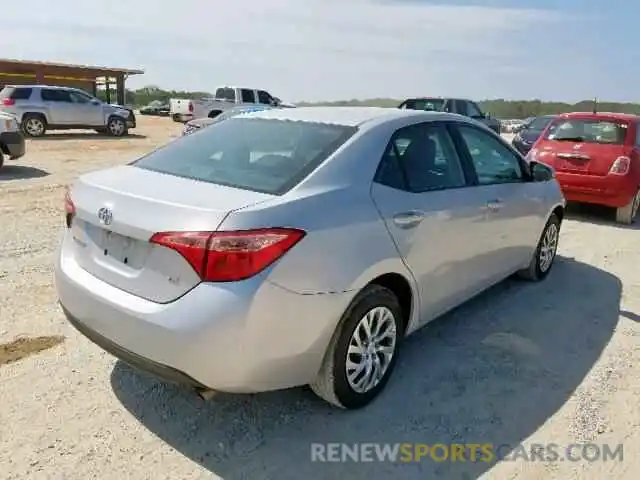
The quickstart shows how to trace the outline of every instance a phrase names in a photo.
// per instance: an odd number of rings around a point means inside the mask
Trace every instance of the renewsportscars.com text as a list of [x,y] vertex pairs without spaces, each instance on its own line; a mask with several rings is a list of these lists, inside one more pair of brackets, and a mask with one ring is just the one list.
[[485,443],[442,444],[400,443],[358,443],[354,444],[332,443],[312,443],[311,448],[311,462],[386,462],[403,463],[427,461],[442,462],[478,462],[491,463],[501,461],[550,462],[563,461],[579,462],[622,461],[624,456],[623,445],[594,444],[590,443],[561,445],[553,443],[547,444],[514,445]]

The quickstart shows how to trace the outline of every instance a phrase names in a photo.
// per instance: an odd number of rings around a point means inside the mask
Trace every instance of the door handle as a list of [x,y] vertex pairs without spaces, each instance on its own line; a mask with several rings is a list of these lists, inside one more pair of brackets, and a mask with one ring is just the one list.
[[486,203],[486,208],[492,211],[496,211],[501,209],[504,205],[502,201],[499,199],[493,199],[495,200],[491,200]]
[[415,227],[423,221],[424,217],[424,213],[419,211],[409,211],[394,215],[393,220],[398,227],[403,229],[407,229]]

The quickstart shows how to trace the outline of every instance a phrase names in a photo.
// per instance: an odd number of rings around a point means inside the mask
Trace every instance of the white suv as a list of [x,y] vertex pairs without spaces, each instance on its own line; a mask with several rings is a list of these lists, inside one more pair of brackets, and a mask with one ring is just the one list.
[[4,87],[0,93],[0,110],[15,116],[20,123],[24,134],[30,137],[41,137],[49,130],[90,129],[103,133],[118,137],[126,135],[131,128],[135,128],[136,124],[135,116],[132,110],[119,106],[105,103],[79,89],[65,87],[32,85],[14,85]]

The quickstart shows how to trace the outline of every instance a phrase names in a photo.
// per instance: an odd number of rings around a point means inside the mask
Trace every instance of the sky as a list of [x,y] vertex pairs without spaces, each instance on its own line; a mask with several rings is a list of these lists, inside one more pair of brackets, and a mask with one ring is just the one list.
[[84,0],[30,0],[26,3],[5,1],[1,11],[0,51],[3,58],[75,63],[145,69],[145,74],[128,80],[129,89],[153,84],[167,89],[213,91],[220,85],[233,85],[266,90],[288,102],[383,97],[399,98],[420,95],[457,96],[480,100],[492,98],[576,101],[597,97],[613,101],[640,101],[640,44],[637,33],[640,3],[629,0],[447,0],[191,0],[130,0],[126,2],[88,2]]

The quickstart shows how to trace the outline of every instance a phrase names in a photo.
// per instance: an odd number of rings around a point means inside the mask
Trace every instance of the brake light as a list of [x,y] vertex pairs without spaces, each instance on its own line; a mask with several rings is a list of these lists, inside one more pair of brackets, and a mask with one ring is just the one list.
[[153,235],[149,242],[170,248],[178,252],[186,259],[203,281],[210,282],[224,282],[244,280],[257,274],[279,259],[305,236],[305,232],[298,229],[276,228],[241,231],[203,232],[161,232]]
[[631,162],[631,158],[624,156],[622,156],[617,158],[611,167],[609,171],[610,174],[619,175],[624,175],[628,173],[630,168]]
[[193,113],[194,109],[194,106],[192,102],[189,102],[188,107],[190,113]]
[[2,105],[7,106],[14,106],[15,104],[15,100],[10,98],[6,98],[2,99]]
[[76,213],[76,209],[71,197],[69,189],[65,193],[64,201],[65,219],[67,228],[71,228],[72,223]]

